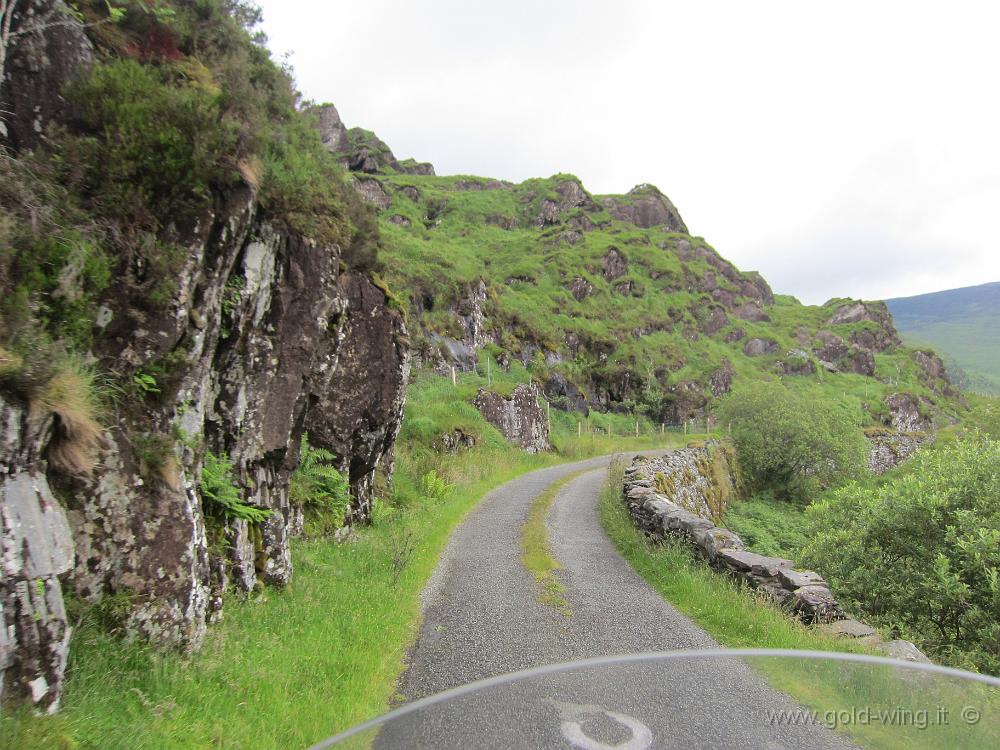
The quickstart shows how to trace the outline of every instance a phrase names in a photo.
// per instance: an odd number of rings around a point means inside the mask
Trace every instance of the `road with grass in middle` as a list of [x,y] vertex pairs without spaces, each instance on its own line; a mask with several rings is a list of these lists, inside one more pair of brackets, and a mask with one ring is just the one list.
[[[423,623],[400,686],[400,702],[418,699],[474,681],[532,667],[592,657],[667,650],[717,648],[715,640],[667,602],[630,568],[601,528],[597,502],[609,462],[607,457],[535,471],[503,485],[485,498],[454,533],[424,594]],[[641,664],[534,679],[522,684],[479,692],[401,719],[381,731],[378,747],[658,747],[851,748],[845,738],[817,726],[770,727],[767,711],[796,710],[794,702],[771,688],[743,663],[734,660]],[[551,485],[576,473],[557,493],[547,517],[550,550],[558,565],[561,602],[554,606],[522,561],[521,535],[533,501]]]

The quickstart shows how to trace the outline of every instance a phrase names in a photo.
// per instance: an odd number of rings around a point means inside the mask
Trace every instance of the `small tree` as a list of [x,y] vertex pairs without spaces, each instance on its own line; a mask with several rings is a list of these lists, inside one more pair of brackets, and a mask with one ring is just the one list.
[[858,472],[864,464],[865,440],[856,420],[842,405],[795,392],[776,382],[757,382],[735,389],[720,405],[719,416],[730,428],[744,478],[750,490],[771,489],[778,495],[800,499],[812,491],[829,486]]
[[839,489],[807,511],[812,540],[803,552],[803,562],[821,572],[832,585],[836,594],[856,612],[885,628],[896,627],[944,659],[959,666],[1000,673],[1000,442],[973,435],[953,444],[921,450],[900,477],[877,487],[855,482]]

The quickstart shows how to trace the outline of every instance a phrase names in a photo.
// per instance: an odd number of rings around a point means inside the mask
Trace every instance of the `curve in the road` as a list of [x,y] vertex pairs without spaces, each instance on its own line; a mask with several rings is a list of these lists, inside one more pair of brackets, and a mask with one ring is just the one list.
[[[540,665],[615,654],[716,647],[716,641],[654,591],[617,552],[599,524],[598,495],[606,477],[607,457],[529,473],[495,490],[476,507],[454,533],[424,594],[423,622],[399,689],[404,700],[412,700],[488,677]],[[577,735],[573,716],[583,717],[582,731],[606,737],[592,747],[626,747],[646,730],[630,729],[623,716],[649,729],[652,740],[645,747],[686,747],[839,748],[852,746],[838,734],[813,726],[773,727],[764,720],[765,710],[794,710],[794,704],[741,663],[701,663],[672,665],[668,674],[661,667],[639,666],[601,676],[566,675],[555,684],[521,685],[515,689],[468,697],[431,715],[412,716],[400,726],[386,727],[376,744],[382,747],[588,747]],[[537,582],[520,561],[520,533],[533,499],[553,482],[581,469],[593,469],[572,480],[559,492],[548,517],[551,548],[562,569],[558,570],[572,617],[540,602]]]

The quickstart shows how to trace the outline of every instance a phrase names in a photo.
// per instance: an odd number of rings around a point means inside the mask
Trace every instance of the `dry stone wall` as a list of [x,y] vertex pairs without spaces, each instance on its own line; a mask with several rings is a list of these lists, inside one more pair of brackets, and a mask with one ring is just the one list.
[[[705,464],[697,454],[712,448],[684,448],[659,457],[637,456],[625,471],[622,492],[630,514],[637,526],[650,538],[657,541],[670,537],[681,539],[693,546],[715,569],[730,575],[766,595],[777,604],[807,623],[818,625],[837,635],[861,639],[893,657],[917,661],[928,660],[915,645],[906,641],[881,642],[875,629],[849,616],[838,603],[822,576],[818,572],[796,569],[792,560],[764,556],[747,549],[739,535],[716,525],[703,502],[704,488],[718,481],[702,473]],[[673,475],[683,480],[672,486],[662,481],[664,467],[684,467],[680,471],[673,469]]]

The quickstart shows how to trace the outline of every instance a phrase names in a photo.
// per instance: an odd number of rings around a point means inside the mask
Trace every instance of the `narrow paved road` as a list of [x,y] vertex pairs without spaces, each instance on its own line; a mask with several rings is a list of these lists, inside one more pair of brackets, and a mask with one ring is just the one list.
[[[620,557],[600,526],[597,497],[606,477],[607,457],[533,472],[507,484],[488,495],[456,530],[424,595],[424,621],[400,687],[403,699],[412,700],[481,679],[527,668],[590,657],[641,652],[718,647],[711,637],[664,600]],[[644,749],[649,747],[722,748],[850,748],[841,736],[813,727],[769,727],[764,711],[796,708],[788,698],[776,692],[745,665],[730,659],[727,663],[704,661],[667,665],[640,664],[584,674],[573,673],[470,696],[399,721],[381,731],[378,747],[555,747]],[[582,469],[590,469],[561,489],[547,519],[553,552],[562,567],[559,573],[572,616],[540,602],[538,584],[520,561],[520,533],[533,499],[555,480]]]

